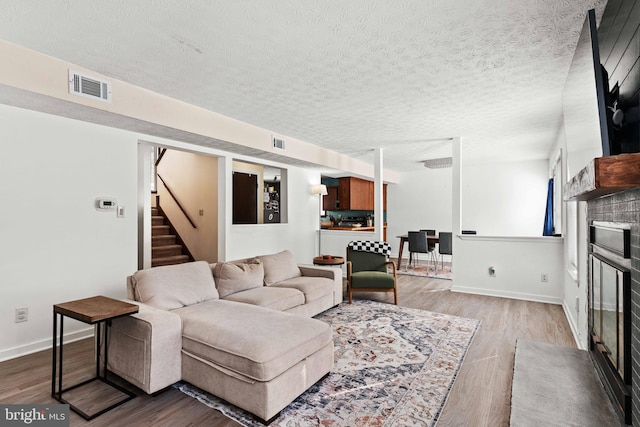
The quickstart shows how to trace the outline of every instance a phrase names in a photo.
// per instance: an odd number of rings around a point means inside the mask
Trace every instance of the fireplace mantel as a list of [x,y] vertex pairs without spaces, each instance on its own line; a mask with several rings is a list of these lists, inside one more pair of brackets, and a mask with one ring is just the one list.
[[623,154],[611,156],[595,158],[566,184],[564,188],[564,200],[588,200],[637,187],[640,187],[640,153],[634,153],[632,154]]

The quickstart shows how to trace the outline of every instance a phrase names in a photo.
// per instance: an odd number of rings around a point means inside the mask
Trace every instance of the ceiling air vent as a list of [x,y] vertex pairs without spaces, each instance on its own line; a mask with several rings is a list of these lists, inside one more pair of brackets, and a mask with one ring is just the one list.
[[285,150],[285,143],[284,139],[273,136],[272,135],[273,148],[283,150]]
[[109,82],[92,77],[70,70],[69,71],[69,93],[75,95],[82,96],[88,98],[105,102],[111,102],[111,83]]

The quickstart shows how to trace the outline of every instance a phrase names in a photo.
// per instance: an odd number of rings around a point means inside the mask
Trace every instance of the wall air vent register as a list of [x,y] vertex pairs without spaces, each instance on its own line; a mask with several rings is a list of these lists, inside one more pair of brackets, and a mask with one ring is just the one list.
[[110,103],[111,101],[111,84],[112,83],[71,70],[69,70],[69,93],[87,98]]
[[285,140],[281,138],[274,136],[272,136],[272,141],[274,150],[275,149],[284,150],[286,149],[285,144]]

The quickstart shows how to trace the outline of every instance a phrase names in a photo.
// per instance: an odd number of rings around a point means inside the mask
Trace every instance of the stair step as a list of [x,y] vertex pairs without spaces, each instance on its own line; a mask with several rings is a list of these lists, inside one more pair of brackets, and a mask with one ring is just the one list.
[[175,235],[167,234],[168,235],[164,235],[152,236],[152,247],[171,245],[176,244],[177,238]]
[[153,216],[157,216],[159,215],[159,211],[158,208],[151,208],[151,215]]
[[187,255],[177,255],[175,256],[164,257],[156,258],[152,258],[152,267],[166,265],[170,265],[184,263],[189,262],[189,259]]
[[165,225],[164,222],[164,218],[163,216],[155,215],[157,216],[152,215],[151,220],[152,218],[152,226],[157,225]]
[[152,246],[152,258],[158,258],[178,255],[182,255],[182,246],[178,244],[172,244],[170,245],[156,246]]
[[152,225],[152,236],[166,235],[170,233],[170,226],[168,225]]

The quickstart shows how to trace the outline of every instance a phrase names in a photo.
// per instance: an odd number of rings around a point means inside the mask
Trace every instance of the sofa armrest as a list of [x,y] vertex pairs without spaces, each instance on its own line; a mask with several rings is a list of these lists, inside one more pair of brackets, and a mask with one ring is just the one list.
[[329,267],[310,265],[298,265],[298,266],[303,276],[318,277],[324,277],[333,281],[334,297],[334,305],[340,304],[343,300],[343,277],[341,268]]
[[108,356],[108,369],[144,391],[150,394],[163,389],[181,380],[181,374],[182,322],[178,315],[169,311],[159,309],[134,301],[127,301],[140,306],[138,313],[113,320],[109,335]]

